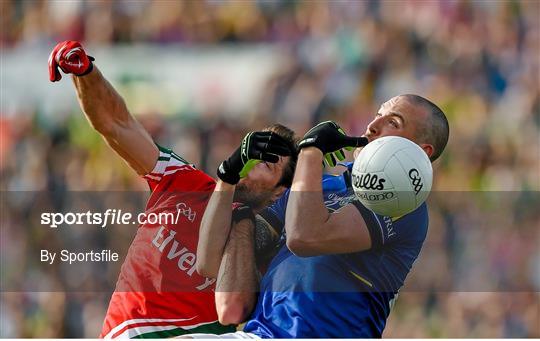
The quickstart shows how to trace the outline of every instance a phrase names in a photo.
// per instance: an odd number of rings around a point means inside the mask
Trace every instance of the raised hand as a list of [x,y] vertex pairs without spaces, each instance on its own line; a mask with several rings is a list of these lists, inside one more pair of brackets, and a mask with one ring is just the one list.
[[323,153],[326,163],[332,167],[336,165],[336,159],[340,161],[346,159],[342,149],[350,149],[367,145],[368,141],[366,137],[355,137],[347,136],[341,127],[333,121],[325,121],[312,128],[307,132],[299,143],[299,149],[310,147],[316,147]]
[[253,167],[259,162],[264,161],[274,163],[278,162],[280,156],[290,156],[292,152],[286,140],[275,133],[266,131],[264,132],[250,132],[244,138],[239,148],[226,160],[222,162],[218,168],[217,175],[223,181],[230,184],[237,184],[240,179],[246,176]]
[[93,68],[92,62],[94,58],[87,55],[81,44],[77,41],[65,41],[57,44],[51,53],[48,60],[49,76],[51,82],[59,81],[62,77],[59,68],[66,74],[73,74],[79,76],[85,75],[91,72]]

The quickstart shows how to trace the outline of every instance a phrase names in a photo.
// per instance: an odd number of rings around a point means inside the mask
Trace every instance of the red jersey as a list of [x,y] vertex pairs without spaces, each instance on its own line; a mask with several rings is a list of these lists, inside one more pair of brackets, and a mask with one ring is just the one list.
[[[195,265],[200,223],[209,198],[215,186],[215,181],[211,177],[195,168],[170,150],[160,147],[160,154],[154,170],[144,177],[148,182],[152,192],[145,209],[147,219],[159,217],[161,220],[154,224],[141,224],[129,249],[111,299],[100,337],[106,338],[129,337],[168,337],[190,333],[221,333],[234,331],[233,326],[226,327],[219,324],[214,299],[214,280],[200,276],[196,271]],[[169,217],[165,218],[167,212]]]

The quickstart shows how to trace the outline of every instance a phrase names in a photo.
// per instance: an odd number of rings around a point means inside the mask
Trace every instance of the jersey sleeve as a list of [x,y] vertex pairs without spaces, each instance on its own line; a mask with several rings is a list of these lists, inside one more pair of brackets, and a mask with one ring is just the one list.
[[194,168],[194,166],[179,156],[170,149],[162,147],[158,145],[159,152],[159,156],[157,160],[156,164],[153,170],[149,173],[143,176],[143,177],[148,183],[152,192],[161,181],[165,175],[173,173],[184,167],[188,166]]
[[376,214],[365,207],[357,199],[352,203],[358,210],[362,216],[370,234],[372,244],[372,248],[378,248],[391,244],[423,241],[427,233],[428,220],[427,207],[425,203],[414,211],[401,217],[395,218],[387,216],[383,216]]

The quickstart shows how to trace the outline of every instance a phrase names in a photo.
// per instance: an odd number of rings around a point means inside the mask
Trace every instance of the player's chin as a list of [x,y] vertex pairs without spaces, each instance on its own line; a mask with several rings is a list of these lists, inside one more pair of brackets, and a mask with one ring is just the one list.
[[258,188],[249,188],[239,184],[236,190],[233,198],[234,202],[240,202],[246,204],[250,206],[257,211],[264,207],[269,205],[271,202],[272,192],[262,190]]

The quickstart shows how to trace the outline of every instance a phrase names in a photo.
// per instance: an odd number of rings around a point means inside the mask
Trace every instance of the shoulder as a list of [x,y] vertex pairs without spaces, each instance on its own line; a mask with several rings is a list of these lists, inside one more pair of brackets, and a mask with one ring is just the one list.
[[348,171],[345,172],[339,175],[325,174],[323,174],[322,183],[323,191],[341,191],[347,188],[347,175]]
[[408,224],[413,224],[427,227],[429,221],[427,204],[425,202],[420,205],[417,209],[410,213],[400,217],[390,218],[397,224],[403,225]]
[[211,190],[215,184],[215,180],[203,171],[199,170],[193,165],[178,155],[170,149],[158,146],[160,154],[155,166],[151,172],[143,176],[150,184],[152,191],[157,190]]
[[410,213],[400,217],[383,217],[383,221],[386,228],[392,228],[395,234],[399,235],[399,239],[409,241],[422,242],[426,239],[429,222],[427,203],[422,203],[417,209]]

